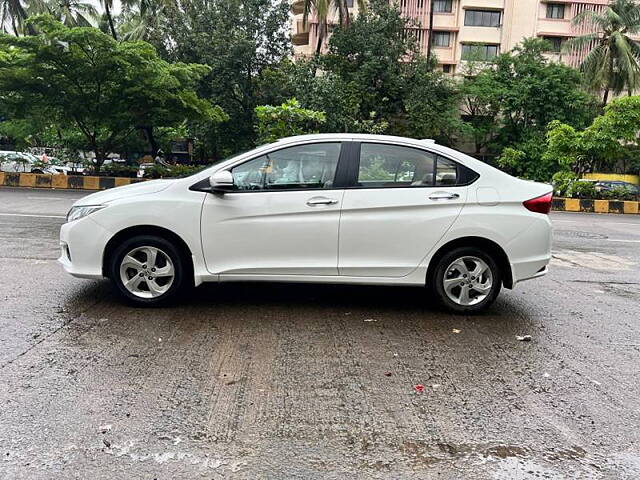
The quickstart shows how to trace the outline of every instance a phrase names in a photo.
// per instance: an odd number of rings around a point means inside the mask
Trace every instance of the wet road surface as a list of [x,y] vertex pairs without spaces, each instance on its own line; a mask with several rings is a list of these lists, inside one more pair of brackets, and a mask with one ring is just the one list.
[[[361,478],[517,479],[558,478],[634,479],[640,477],[640,217],[554,213],[554,258],[549,276],[504,291],[491,309],[479,317],[448,315],[425,301],[419,288],[252,284],[204,285],[181,304],[167,309],[134,309],[119,304],[108,282],[80,280],[67,276],[57,264],[59,228],[71,203],[84,194],[79,192],[0,188],[0,479]],[[532,342],[517,342],[516,335],[532,335]],[[415,393],[415,384],[424,384],[424,393]]]

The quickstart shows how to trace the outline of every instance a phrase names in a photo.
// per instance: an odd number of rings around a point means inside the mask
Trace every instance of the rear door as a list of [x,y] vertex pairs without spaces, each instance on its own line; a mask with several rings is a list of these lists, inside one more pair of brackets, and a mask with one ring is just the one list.
[[466,200],[468,183],[472,181],[474,173],[454,161],[423,149],[385,143],[363,142],[355,150],[352,186],[344,192],[341,212],[338,267],[340,276],[402,277],[412,272],[449,229],[459,214]]

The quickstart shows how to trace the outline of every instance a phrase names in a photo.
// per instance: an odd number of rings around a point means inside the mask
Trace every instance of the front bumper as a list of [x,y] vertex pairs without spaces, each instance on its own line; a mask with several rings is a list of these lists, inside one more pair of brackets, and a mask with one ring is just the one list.
[[57,259],[67,273],[79,278],[100,279],[104,278],[102,269],[103,255],[107,242],[111,237],[111,233],[91,219],[91,215],[72,222],[66,223],[61,227],[60,234],[61,256]]

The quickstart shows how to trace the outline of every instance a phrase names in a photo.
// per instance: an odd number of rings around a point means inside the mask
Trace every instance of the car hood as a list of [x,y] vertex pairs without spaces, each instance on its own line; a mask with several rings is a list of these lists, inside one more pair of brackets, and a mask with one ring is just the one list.
[[91,194],[80,199],[74,203],[74,206],[87,205],[98,205],[129,197],[155,193],[162,191],[169,187],[175,180],[151,180],[114,188]]

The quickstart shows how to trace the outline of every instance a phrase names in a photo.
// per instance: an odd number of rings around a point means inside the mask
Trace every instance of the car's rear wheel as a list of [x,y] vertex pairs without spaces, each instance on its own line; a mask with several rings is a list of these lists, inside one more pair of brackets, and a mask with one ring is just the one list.
[[459,247],[441,257],[438,262],[431,280],[431,285],[439,301],[448,309],[457,313],[465,313],[470,314],[480,312],[492,304],[500,292],[502,281],[502,273],[496,262],[491,255],[481,249],[473,247]]
[[109,269],[110,277],[122,297],[134,304],[149,306],[164,303],[173,298],[181,291],[186,284],[186,262],[184,257],[176,246],[165,238],[149,235],[140,235],[127,240],[115,249],[109,263]]

